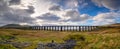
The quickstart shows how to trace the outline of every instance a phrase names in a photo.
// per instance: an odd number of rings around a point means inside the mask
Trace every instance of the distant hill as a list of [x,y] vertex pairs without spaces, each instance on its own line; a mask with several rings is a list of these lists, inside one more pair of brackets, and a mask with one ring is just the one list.
[[3,27],[23,27],[21,25],[17,24],[9,24],[2,26]]
[[115,24],[111,24],[102,26],[101,25],[102,29],[105,28],[116,28],[120,29],[120,23],[113,23]]
[[112,24],[109,26],[120,26],[120,23],[114,23],[116,24]]
[[2,28],[12,29],[10,28],[14,29],[24,29],[30,27],[28,25],[24,25],[16,24],[8,24],[1,27]]

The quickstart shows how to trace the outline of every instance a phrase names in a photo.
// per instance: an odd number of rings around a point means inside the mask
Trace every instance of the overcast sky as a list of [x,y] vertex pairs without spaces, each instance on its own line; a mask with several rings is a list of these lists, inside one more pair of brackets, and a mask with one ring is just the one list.
[[15,24],[32,25],[102,25],[116,23],[120,23],[120,0],[0,0],[0,25],[11,24]]

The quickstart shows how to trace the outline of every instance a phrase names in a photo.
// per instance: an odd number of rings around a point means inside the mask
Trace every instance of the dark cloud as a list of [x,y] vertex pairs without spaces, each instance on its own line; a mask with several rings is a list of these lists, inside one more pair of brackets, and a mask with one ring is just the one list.
[[0,15],[6,12],[11,8],[8,7],[8,3],[6,1],[2,0],[0,0]]
[[81,16],[77,17],[69,19],[69,21],[76,22],[84,21],[89,19],[90,17],[90,16],[86,14],[82,14],[84,15],[79,15]]
[[61,9],[62,8],[58,5],[54,5],[50,7],[49,10],[54,11],[60,11]]
[[16,5],[20,4],[21,0],[11,0],[9,1],[10,5]]
[[32,6],[28,6],[29,9],[25,10],[30,13],[34,13],[34,7]]
[[4,15],[0,17],[3,22],[4,20],[7,24],[7,21],[17,23],[27,23],[25,22],[30,23],[34,20],[34,19],[30,17],[21,16],[16,14],[8,13],[4,14]]
[[45,21],[57,21],[61,18],[53,14],[49,13],[46,13],[42,15],[38,17],[36,17]]
[[90,18],[90,16],[86,14],[79,14],[79,12],[75,10],[69,10],[69,12],[68,10],[64,16],[69,17],[71,18],[66,21],[78,22],[86,20]]
[[[10,8],[8,2],[9,1],[0,0],[1,1],[0,4],[0,25],[5,24],[16,23],[14,24],[19,23],[25,23],[30,24],[35,22],[35,18],[32,18],[30,15],[34,13],[34,7],[32,6],[28,6],[28,9],[18,9]],[[16,2],[16,1],[15,0],[15,2]]]
[[20,4],[21,0],[11,0],[9,1],[10,5],[13,5]]
[[78,17],[80,15],[78,11],[76,10],[68,10],[67,12],[66,10],[66,15],[64,16],[74,17]]
[[21,9],[15,11],[18,11],[16,12],[14,11],[10,12],[9,11],[5,13],[2,15],[0,15],[1,20],[0,18],[1,21],[0,22],[2,21],[8,23],[33,23],[31,22],[35,21],[35,19],[29,16],[31,15],[28,13],[23,13],[25,14],[19,12],[25,12],[25,10],[21,10],[23,9],[19,10]]
[[116,10],[120,9],[120,5],[118,4],[120,4],[120,0],[92,0],[95,4],[99,6],[103,6],[107,8],[112,10]]

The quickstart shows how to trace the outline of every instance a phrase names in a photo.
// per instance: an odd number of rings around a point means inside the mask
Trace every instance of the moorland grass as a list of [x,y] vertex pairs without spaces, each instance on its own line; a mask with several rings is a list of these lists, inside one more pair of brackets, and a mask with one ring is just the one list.
[[[50,40],[53,40],[58,43],[60,43],[65,42],[63,41],[71,38],[72,38],[76,40],[77,40],[77,46],[75,46],[75,49],[120,49],[120,37],[119,39],[120,35],[120,29],[116,28],[112,29],[114,28],[109,28],[105,29],[102,29],[98,31],[84,32],[75,32],[67,31],[69,32],[65,31],[61,32],[62,31],[47,31],[31,30],[27,30],[11,29],[0,29],[0,41],[4,41],[2,39],[8,40],[12,37],[16,38],[15,39],[11,41],[14,42],[29,42],[33,44],[29,46],[27,47],[22,48],[24,49],[32,49],[36,48],[38,43],[47,43],[52,41]],[[8,47],[14,48],[15,49],[15,47],[7,45],[2,45],[1,47],[0,45],[0,49],[1,49],[2,46],[2,49],[4,49]]]

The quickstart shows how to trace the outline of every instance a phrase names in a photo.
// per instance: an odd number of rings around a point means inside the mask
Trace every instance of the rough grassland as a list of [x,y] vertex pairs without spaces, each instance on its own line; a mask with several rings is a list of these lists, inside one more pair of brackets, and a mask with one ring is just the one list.
[[[47,43],[52,41],[50,40],[55,40],[55,42],[60,43],[64,42],[63,40],[70,35],[72,36],[73,35],[79,35],[84,37],[85,39],[85,41],[78,41],[77,43],[77,47],[76,45],[75,49],[120,49],[120,29],[116,28],[108,28],[106,29],[101,29],[100,31],[84,32],[68,32],[52,31],[47,31],[31,30],[27,30],[11,29],[0,29],[0,41],[3,42],[7,40],[11,40],[10,39],[11,37],[15,37],[13,38],[15,39],[10,41],[14,42],[27,42],[31,43],[31,45],[27,47],[21,48],[24,49],[34,49],[36,48],[38,43]],[[7,49],[5,48],[10,47],[9,49],[17,49],[13,46],[8,44],[4,45],[6,44],[0,44],[0,49]]]

